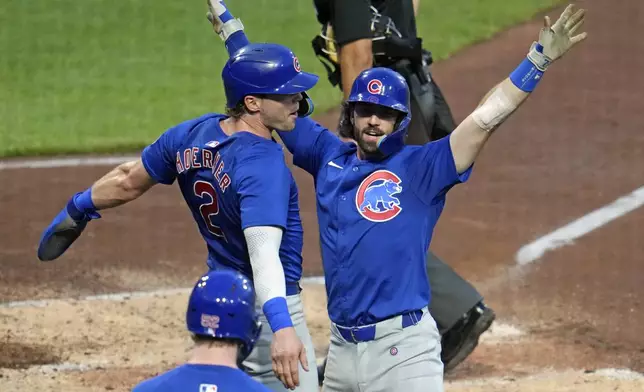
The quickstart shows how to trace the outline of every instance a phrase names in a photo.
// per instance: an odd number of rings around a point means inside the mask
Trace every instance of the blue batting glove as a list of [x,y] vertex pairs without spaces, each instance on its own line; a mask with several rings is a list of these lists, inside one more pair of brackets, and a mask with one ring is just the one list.
[[91,188],[85,191],[77,193],[70,199],[65,207],[58,214],[44,232],[41,237],[38,249],[38,258],[42,261],[48,261],[53,260],[61,256],[81,234],[90,220],[101,218],[91,200]]

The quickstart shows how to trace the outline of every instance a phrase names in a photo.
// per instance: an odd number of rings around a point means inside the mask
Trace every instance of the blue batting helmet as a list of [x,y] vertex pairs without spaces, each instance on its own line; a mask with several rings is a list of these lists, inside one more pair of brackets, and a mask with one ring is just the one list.
[[396,125],[396,127],[392,133],[380,140],[378,148],[383,154],[388,155],[401,149],[404,145],[409,123],[411,119],[410,102],[410,94],[408,86],[403,76],[391,69],[382,67],[375,67],[361,72],[354,82],[347,102],[362,102],[381,105],[401,112],[405,116]]
[[237,51],[226,63],[222,71],[222,75],[227,101],[227,107],[232,108],[238,105],[245,96],[256,94],[291,94],[302,93],[304,98],[300,103],[298,115],[302,117],[310,115],[313,110],[313,103],[305,92],[313,87],[320,78],[316,75],[301,71],[299,61],[292,51],[286,47],[278,44],[263,43],[259,44],[250,44]]
[[199,279],[193,289],[189,299],[186,317],[187,329],[194,334],[230,339],[239,339],[242,343],[240,354],[240,361],[246,358],[252,350],[259,336],[262,326],[258,319],[258,315],[255,309],[255,293],[251,281],[239,273],[231,270],[212,270]]

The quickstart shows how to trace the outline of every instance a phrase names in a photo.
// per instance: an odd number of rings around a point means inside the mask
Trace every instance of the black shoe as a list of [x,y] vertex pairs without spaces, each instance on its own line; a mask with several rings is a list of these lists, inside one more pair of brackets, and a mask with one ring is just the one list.
[[443,335],[441,343],[442,347],[441,358],[444,364],[444,372],[446,373],[452,370],[467,358],[474,350],[478,344],[480,335],[489,329],[496,317],[493,310],[480,303],[463,317],[460,321]]

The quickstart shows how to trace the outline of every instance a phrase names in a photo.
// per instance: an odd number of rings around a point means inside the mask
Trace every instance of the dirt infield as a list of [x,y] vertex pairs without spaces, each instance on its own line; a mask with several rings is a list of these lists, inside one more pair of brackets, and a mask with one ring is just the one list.
[[[494,137],[479,159],[470,182],[452,190],[433,241],[433,250],[475,283],[498,314],[498,321],[474,354],[448,378],[447,391],[644,391],[643,281],[642,276],[644,210],[636,209],[575,239],[554,241],[559,248],[517,264],[516,253],[521,247],[644,186],[644,118],[640,100],[644,77],[644,30],[644,2],[637,0],[596,0],[577,3],[588,9],[588,40],[549,71],[536,93]],[[83,391],[125,391],[138,381],[183,360],[189,343],[182,330],[185,290],[204,269],[205,248],[176,187],[155,186],[145,197],[121,208],[103,213],[103,220],[91,223],[83,236],[64,257],[52,263],[39,263],[35,257],[39,234],[74,192],[82,189],[108,170],[108,166],[0,170],[0,206],[4,222],[0,229],[0,333],[0,391],[24,389]],[[432,68],[457,118],[463,118],[495,83],[507,75],[524,55],[540,28],[541,18],[465,50]],[[321,276],[312,180],[296,167],[305,232],[305,276]],[[305,287],[308,322],[320,351],[328,337],[323,288],[313,283]],[[157,290],[156,295],[95,297],[100,294]],[[318,119],[328,126],[335,126],[335,112]],[[583,226],[581,222],[563,233],[572,233]]]

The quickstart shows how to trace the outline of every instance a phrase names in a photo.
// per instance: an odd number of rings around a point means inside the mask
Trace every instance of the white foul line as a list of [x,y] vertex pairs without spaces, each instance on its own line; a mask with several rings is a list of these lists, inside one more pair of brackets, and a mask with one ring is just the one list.
[[21,169],[54,168],[65,167],[94,166],[107,166],[119,164],[128,161],[138,159],[138,156],[129,156],[103,156],[99,157],[95,156],[42,159],[6,160],[0,161],[0,170]]
[[[0,309],[24,307],[45,307],[55,302],[72,301],[96,301],[100,300],[115,301],[121,301],[135,298],[158,297],[177,294],[189,294],[192,288],[170,288],[148,291],[123,292],[93,295],[75,298],[76,297],[58,298],[35,300],[16,301],[0,303]],[[320,276],[313,276],[311,277],[303,277],[300,283],[307,284],[324,284],[324,277]]]
[[572,244],[574,240],[638,208],[644,204],[644,186],[632,192],[556,230],[520,248],[515,257],[517,264],[522,265],[526,265],[539,259],[547,252],[568,245]]

